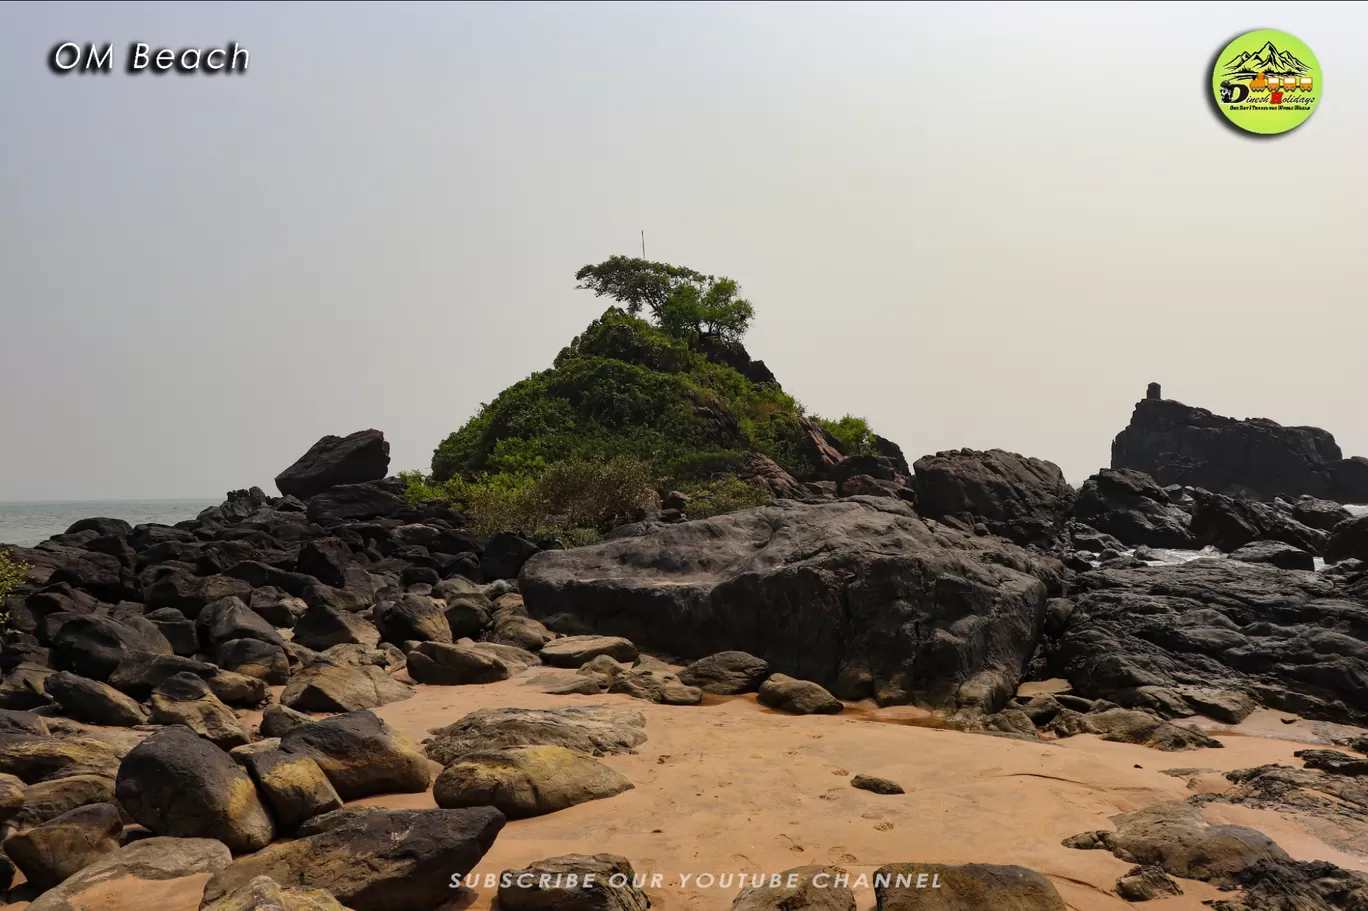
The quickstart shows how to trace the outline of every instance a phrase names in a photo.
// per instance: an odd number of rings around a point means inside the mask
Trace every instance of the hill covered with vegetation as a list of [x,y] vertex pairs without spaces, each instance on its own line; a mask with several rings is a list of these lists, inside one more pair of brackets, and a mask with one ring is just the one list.
[[675,266],[623,256],[578,271],[579,287],[616,302],[557,355],[552,366],[508,387],[435,449],[430,475],[406,474],[410,500],[439,497],[460,503],[487,529],[512,528],[573,543],[587,540],[674,490],[689,497],[688,516],[698,517],[759,505],[770,497],[766,488],[739,480],[737,472],[749,455],[763,454],[801,481],[815,476],[821,467],[804,445],[813,421],[826,429],[844,455],[871,453],[874,438],[864,420],[849,415],[836,422],[806,415],[798,400],[784,391],[762,362],[752,361],[742,342],[755,312],[752,303],[740,297],[738,283]]

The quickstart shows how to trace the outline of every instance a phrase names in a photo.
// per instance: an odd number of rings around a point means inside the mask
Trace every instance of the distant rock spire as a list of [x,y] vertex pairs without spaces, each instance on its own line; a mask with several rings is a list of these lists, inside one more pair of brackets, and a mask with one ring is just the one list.
[[1148,384],[1146,398],[1150,400],[1160,400],[1162,397],[1160,384],[1156,382],[1152,382]]

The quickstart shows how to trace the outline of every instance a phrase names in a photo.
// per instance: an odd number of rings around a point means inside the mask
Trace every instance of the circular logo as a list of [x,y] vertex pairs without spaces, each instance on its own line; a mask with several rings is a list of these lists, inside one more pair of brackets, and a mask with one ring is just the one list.
[[1311,116],[1323,92],[1323,80],[1319,63],[1306,44],[1288,33],[1271,29],[1251,31],[1235,39],[1217,56],[1212,82],[1216,103],[1223,115],[1239,128],[1252,133],[1268,135],[1284,133],[1298,126]]

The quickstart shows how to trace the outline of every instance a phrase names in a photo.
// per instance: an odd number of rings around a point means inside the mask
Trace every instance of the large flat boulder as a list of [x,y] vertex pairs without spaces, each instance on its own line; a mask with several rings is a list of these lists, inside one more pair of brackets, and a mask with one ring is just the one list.
[[607,706],[571,706],[549,709],[491,708],[478,710],[450,725],[430,731],[434,736],[423,742],[427,756],[445,766],[476,750],[519,746],[556,745],[587,755],[607,755],[627,752],[646,741],[644,716],[640,712]]
[[300,458],[276,477],[275,482],[282,494],[305,500],[338,485],[363,483],[383,479],[389,468],[389,445],[380,431],[370,429],[353,433],[345,437],[330,435],[322,437]]
[[875,696],[881,704],[916,703],[938,708],[975,706],[994,712],[1010,699],[1035,648],[1050,593],[1060,585],[1061,565],[996,538],[975,536],[922,520],[906,503],[867,497],[813,504],[788,501],[579,548],[542,552],[528,561],[519,580],[528,611],[538,618],[570,612],[601,634],[625,637],[641,647],[689,659],[739,649],[766,661],[772,670],[818,683],[845,700]]

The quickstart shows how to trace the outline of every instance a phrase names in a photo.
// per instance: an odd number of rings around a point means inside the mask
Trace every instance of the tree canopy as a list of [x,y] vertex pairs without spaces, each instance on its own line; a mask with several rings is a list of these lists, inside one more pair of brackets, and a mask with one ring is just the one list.
[[739,286],[734,280],[703,274],[689,268],[624,256],[615,256],[600,264],[583,266],[576,274],[577,289],[594,291],[597,297],[608,296],[622,304],[633,316],[647,308],[659,327],[669,335],[692,344],[704,338],[737,343],[744,335],[754,314],[753,304],[739,296]]

